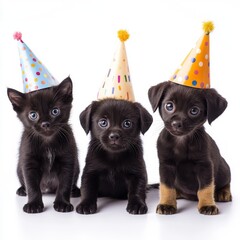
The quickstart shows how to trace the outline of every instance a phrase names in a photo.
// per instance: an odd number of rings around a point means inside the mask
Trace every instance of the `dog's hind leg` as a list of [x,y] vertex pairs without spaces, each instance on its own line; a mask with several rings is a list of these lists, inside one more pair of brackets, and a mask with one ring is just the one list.
[[227,202],[232,201],[232,197],[230,189],[230,184],[227,184],[227,185],[215,191],[215,201],[220,202]]

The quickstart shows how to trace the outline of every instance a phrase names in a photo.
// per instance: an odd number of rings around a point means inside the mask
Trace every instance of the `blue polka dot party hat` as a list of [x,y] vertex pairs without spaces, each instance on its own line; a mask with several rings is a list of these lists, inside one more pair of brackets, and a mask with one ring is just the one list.
[[126,51],[125,46],[125,42],[129,37],[129,35],[127,31],[123,30],[119,30],[118,33],[118,37],[120,41],[120,44],[116,52],[112,61],[111,66],[108,71],[104,81],[98,92],[98,100],[109,98],[121,99],[130,101],[134,102],[135,100],[131,81],[128,63]]
[[18,41],[18,45],[20,61],[21,71],[22,69],[23,89],[24,93],[28,93],[34,91],[58,85],[58,83],[43,64],[42,63],[22,40],[22,35],[20,32],[16,32],[13,37]]
[[170,79],[172,82],[186,86],[190,87],[197,88],[205,89],[210,88],[210,57],[209,53],[210,49],[210,37],[209,39],[210,32],[214,30],[214,23],[210,22],[203,22],[203,29],[204,33],[197,42],[195,47],[191,50],[182,63],[179,69],[177,69],[173,76]]

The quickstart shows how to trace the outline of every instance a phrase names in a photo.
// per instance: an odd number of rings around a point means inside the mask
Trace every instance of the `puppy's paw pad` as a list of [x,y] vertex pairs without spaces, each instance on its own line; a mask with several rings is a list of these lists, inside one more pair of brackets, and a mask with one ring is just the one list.
[[72,189],[71,193],[71,197],[74,198],[76,198],[81,196],[80,191],[81,190],[77,187],[75,185]]
[[211,206],[204,206],[199,209],[199,211],[201,214],[208,215],[217,215],[219,212],[218,208],[216,207],[218,206],[213,205]]
[[20,196],[26,196],[27,195],[26,192],[25,188],[22,186],[21,187],[17,189],[16,194]]
[[72,204],[68,202],[56,201],[54,202],[54,206],[53,206],[56,211],[59,212],[70,212],[74,210],[74,208]]
[[80,214],[92,214],[96,213],[97,209],[97,204],[95,203],[80,203],[76,208],[76,212]]
[[25,204],[23,208],[24,212],[29,213],[39,213],[43,212],[44,207],[43,203],[39,202],[31,202],[33,203],[29,203]]
[[165,204],[160,204],[157,206],[156,213],[160,214],[169,215],[174,214],[178,211],[177,210],[174,206]]
[[131,214],[146,214],[148,210],[147,205],[144,203],[132,203],[134,204],[129,203],[127,207],[127,212],[129,212]]

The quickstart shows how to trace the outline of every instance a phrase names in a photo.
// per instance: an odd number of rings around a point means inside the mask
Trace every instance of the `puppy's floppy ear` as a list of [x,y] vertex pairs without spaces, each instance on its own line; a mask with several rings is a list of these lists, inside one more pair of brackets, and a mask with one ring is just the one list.
[[218,117],[223,113],[227,106],[227,102],[225,98],[224,98],[214,89],[206,89],[205,91],[204,89],[206,102],[207,104],[207,116],[209,124],[210,124]]
[[82,127],[86,133],[87,135],[91,129],[91,118],[93,107],[97,102],[95,101],[91,103],[85,110],[81,112],[79,117],[80,121]]
[[142,133],[143,134],[148,130],[151,125],[153,121],[153,119],[150,113],[139,103],[134,103],[137,108],[138,108],[140,115],[140,129]]
[[24,107],[24,103],[26,98],[25,94],[22,93],[16,90],[9,88],[7,90],[8,97],[12,104],[14,111],[19,112],[21,112]]
[[164,82],[159,84],[151,87],[148,91],[148,95],[149,99],[150,102],[154,113],[159,106],[161,102],[161,100],[163,96],[164,92],[169,85],[170,87],[170,82],[166,81]]

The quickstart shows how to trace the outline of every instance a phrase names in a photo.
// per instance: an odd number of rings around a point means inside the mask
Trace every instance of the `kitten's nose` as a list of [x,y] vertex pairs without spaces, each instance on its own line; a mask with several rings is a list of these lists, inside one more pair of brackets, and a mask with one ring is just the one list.
[[48,122],[42,122],[41,127],[44,129],[46,129],[50,127],[50,123]]
[[173,121],[172,121],[171,125],[174,130],[178,130],[182,128],[182,122],[180,121],[175,120]]
[[120,137],[121,136],[117,133],[112,132],[111,134],[110,132],[109,139],[113,141],[117,141]]

